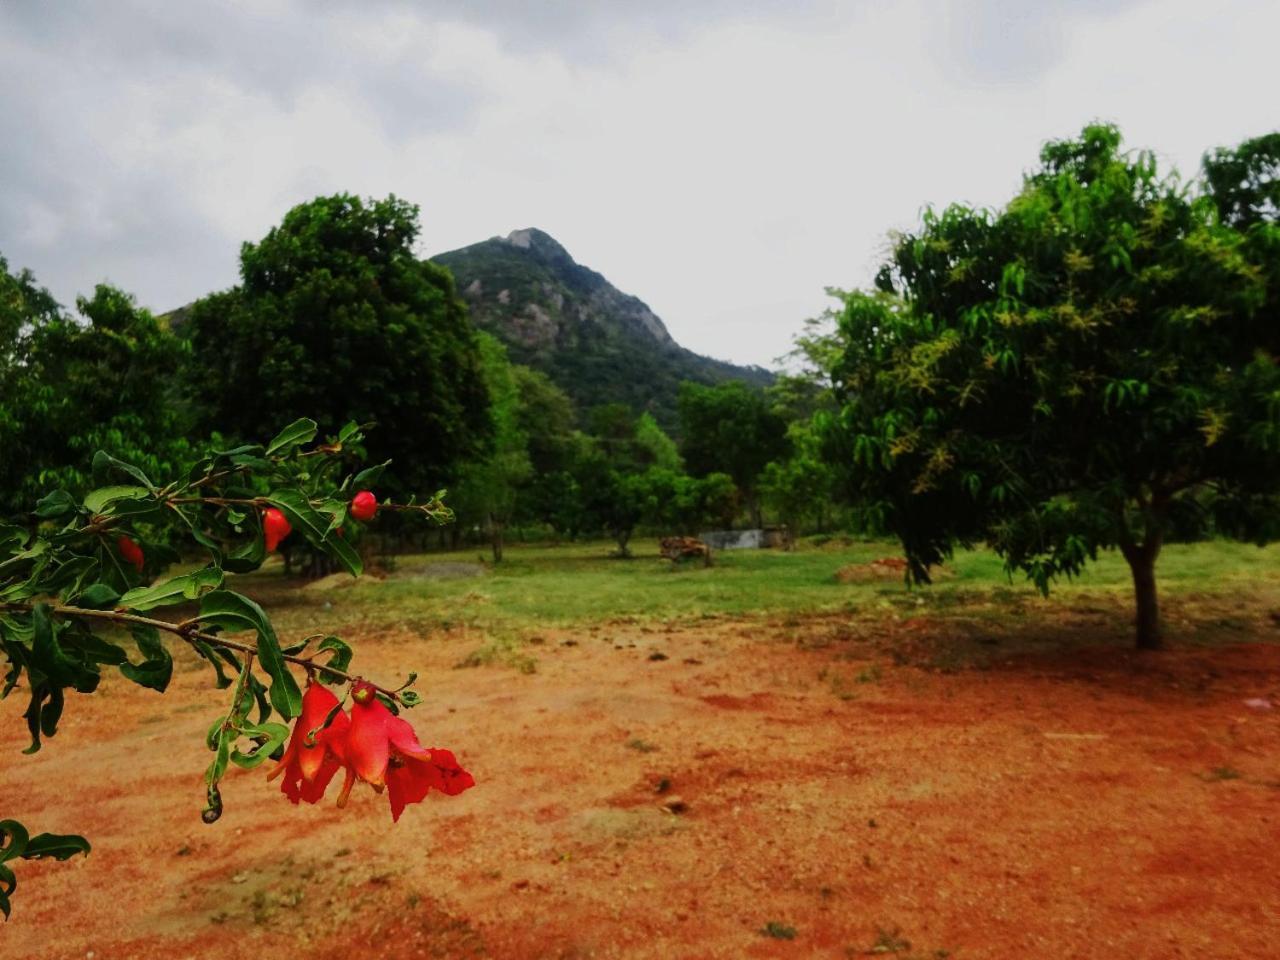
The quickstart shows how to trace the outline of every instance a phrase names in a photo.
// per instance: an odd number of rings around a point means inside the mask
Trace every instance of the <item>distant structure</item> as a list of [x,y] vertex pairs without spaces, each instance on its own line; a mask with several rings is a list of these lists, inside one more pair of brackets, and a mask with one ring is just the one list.
[[699,532],[698,538],[713,550],[777,548],[790,549],[791,543],[790,532],[786,526],[775,526],[759,529]]

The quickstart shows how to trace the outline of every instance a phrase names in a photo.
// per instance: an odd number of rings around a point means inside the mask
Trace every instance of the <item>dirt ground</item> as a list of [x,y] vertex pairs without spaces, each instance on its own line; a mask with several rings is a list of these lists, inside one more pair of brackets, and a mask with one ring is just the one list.
[[[1002,656],[998,645],[982,664],[932,665],[911,653],[945,641],[922,619],[865,631],[822,617],[783,620],[712,620],[656,627],[624,622],[546,634],[532,647],[536,673],[497,664],[453,670],[477,642],[461,633],[423,638],[409,627],[358,636],[357,665],[377,680],[423,670],[426,702],[410,715],[426,744],[453,748],[479,784],[463,796],[414,806],[393,826],[385,798],[359,787],[350,806],[291,807],[261,771],[234,771],[224,785],[226,815],[212,827],[201,822],[204,731],[223,700],[196,661],[186,658],[165,697],[121,682],[69,705],[61,731],[35,758],[23,757],[19,697],[0,707],[1,810],[43,830],[85,832],[94,852],[69,863],[19,863],[13,920],[0,930],[0,958],[132,958],[701,957],[1266,958],[1280,952],[1280,647],[1266,642],[1137,656],[1112,643],[1079,651]],[[1270,698],[1272,711],[1243,701]]]

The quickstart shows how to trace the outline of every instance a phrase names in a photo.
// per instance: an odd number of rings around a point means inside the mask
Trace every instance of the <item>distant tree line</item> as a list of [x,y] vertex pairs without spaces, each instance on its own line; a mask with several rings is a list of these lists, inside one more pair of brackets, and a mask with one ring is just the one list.
[[[680,443],[668,436],[651,415],[616,402],[580,411],[546,374],[511,362],[501,342],[472,326],[447,268],[417,258],[418,208],[394,197],[375,201],[337,194],[297,206],[260,241],[242,245],[239,284],[158,318],[123,291],[103,284],[70,315],[25,271],[0,270],[0,514],[22,518],[50,484],[82,492],[91,481],[82,471],[97,449],[160,474],[196,453],[224,449],[300,417],[314,417],[326,431],[351,421],[376,425],[364,443],[370,459],[390,462],[381,493],[397,496],[445,488],[458,518],[453,540],[483,538],[499,561],[510,528],[569,539],[605,535],[625,557],[635,532],[692,534],[704,528],[763,522],[766,512],[795,523],[831,514],[798,503],[792,478],[815,466],[815,450],[779,399],[738,382],[709,387],[686,383],[679,394]],[[810,481],[806,493],[829,501],[829,492]],[[409,536],[388,517],[389,534]]]

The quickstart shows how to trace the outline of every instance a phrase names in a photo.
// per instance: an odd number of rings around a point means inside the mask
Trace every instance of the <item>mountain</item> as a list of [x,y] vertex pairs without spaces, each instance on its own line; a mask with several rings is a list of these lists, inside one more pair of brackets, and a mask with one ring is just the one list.
[[431,258],[451,270],[475,324],[504,342],[513,361],[543,371],[573,399],[581,412],[602,404],[621,402],[638,412],[649,411],[668,432],[677,425],[676,397],[681,380],[710,384],[735,378],[760,387],[771,383],[774,376],[760,367],[743,367],[699,355],[676,344],[661,320],[640,299],[617,290],[602,275],[576,262],[556,240],[539,229],[522,229]]

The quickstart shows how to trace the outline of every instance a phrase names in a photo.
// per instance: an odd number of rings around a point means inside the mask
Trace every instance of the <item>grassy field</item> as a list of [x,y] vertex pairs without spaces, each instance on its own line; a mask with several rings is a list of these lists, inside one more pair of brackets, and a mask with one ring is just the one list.
[[[367,627],[406,622],[425,629],[467,628],[507,636],[603,621],[669,622],[711,617],[792,617],[843,612],[853,619],[927,617],[1015,630],[1021,622],[1047,623],[1088,614],[1112,636],[1128,636],[1131,601],[1129,570],[1117,553],[1104,554],[1075,581],[1059,583],[1046,600],[1019,576],[1008,578],[998,557],[987,551],[960,552],[929,587],[907,588],[898,575],[869,575],[862,567],[875,559],[899,555],[894,543],[834,541],[823,545],[802,544],[795,551],[751,550],[718,553],[710,569],[693,563],[675,567],[658,556],[656,542],[641,541],[632,560],[612,559],[607,543],[511,546],[502,565],[490,565],[478,551],[398,556],[388,577],[352,581],[340,575],[305,590],[286,615],[286,621],[315,604],[329,604],[342,621]],[[1246,606],[1254,610],[1280,607],[1280,548],[1217,541],[1167,547],[1159,560],[1158,577],[1169,633],[1175,642],[1211,642],[1231,632],[1234,617]],[[853,582],[839,582],[836,571],[852,568]],[[279,576],[268,569],[257,577],[279,584]]]

